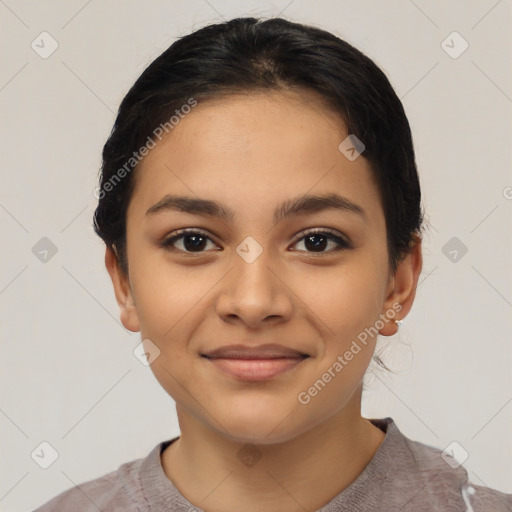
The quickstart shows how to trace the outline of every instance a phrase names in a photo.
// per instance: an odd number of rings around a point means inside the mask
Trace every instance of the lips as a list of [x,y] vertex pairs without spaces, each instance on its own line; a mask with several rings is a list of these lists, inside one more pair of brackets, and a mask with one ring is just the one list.
[[289,348],[276,344],[267,344],[254,347],[250,347],[246,345],[231,345],[222,347],[202,354],[205,357],[215,359],[215,358],[234,359],[267,359],[290,358],[301,358],[308,357],[308,355],[297,350]]
[[216,368],[226,375],[245,381],[259,381],[272,379],[289,371],[299,365],[310,356],[300,351],[275,344],[268,344],[255,347],[250,347],[246,345],[229,345],[201,354],[205,358]]

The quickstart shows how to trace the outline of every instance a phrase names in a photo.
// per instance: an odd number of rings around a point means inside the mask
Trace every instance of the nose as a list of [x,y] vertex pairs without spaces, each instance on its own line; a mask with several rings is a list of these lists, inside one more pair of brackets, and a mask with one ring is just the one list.
[[269,324],[280,324],[290,319],[293,309],[292,292],[282,276],[273,266],[266,251],[264,249],[262,253],[255,261],[247,262],[236,254],[234,257],[233,268],[222,281],[220,290],[216,305],[217,313],[222,320],[229,323],[240,323],[252,329],[256,329]]

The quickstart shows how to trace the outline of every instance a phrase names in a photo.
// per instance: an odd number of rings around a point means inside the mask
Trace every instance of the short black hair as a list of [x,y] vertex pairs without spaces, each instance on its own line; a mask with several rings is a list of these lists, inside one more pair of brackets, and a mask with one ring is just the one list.
[[401,102],[385,75],[373,61],[344,40],[325,30],[279,18],[261,19],[246,17],[206,26],[177,40],[147,67],[122,100],[112,131],[104,146],[97,207],[94,214],[94,230],[116,253],[121,271],[128,273],[126,250],[126,212],[134,189],[135,173],[139,159],[138,150],[148,143],[159,126],[170,126],[169,119],[194,101],[239,93],[277,90],[312,91],[343,118],[349,134],[355,135],[365,146],[363,157],[369,160],[385,213],[389,264],[393,271],[420,235],[423,219],[420,188],[410,127]]

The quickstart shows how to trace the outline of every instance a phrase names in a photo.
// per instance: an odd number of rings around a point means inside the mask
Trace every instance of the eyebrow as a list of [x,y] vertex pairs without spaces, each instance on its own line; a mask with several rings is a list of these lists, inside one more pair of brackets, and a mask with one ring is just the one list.
[[[274,223],[276,224],[285,218],[332,209],[353,213],[359,215],[367,220],[366,212],[363,208],[346,198],[338,194],[333,193],[322,195],[304,195],[291,199],[286,200],[279,204],[274,211]],[[231,220],[235,217],[235,213],[232,209],[213,200],[198,198],[187,196],[166,195],[159,201],[147,210],[146,215],[151,215],[165,211],[179,211],[191,214],[217,217],[226,221]]]

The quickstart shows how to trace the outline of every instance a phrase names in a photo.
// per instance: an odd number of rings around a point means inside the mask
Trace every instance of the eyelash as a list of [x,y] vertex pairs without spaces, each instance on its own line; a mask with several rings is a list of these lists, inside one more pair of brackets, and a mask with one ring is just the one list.
[[[346,249],[350,249],[351,247],[350,243],[343,238],[335,234],[332,230],[325,228],[312,228],[303,232],[300,237],[293,242],[294,245],[308,237],[314,235],[325,235],[329,240],[334,241],[338,244],[337,248],[322,252],[306,251],[297,251],[300,252],[305,252],[314,256],[321,256],[334,253]],[[179,230],[173,235],[161,241],[159,245],[166,250],[177,251],[190,255],[195,254],[199,255],[205,252],[204,250],[195,252],[191,251],[186,251],[173,247],[173,244],[187,235],[201,235],[215,243],[205,232],[199,229],[193,229],[189,228],[187,229]]]

